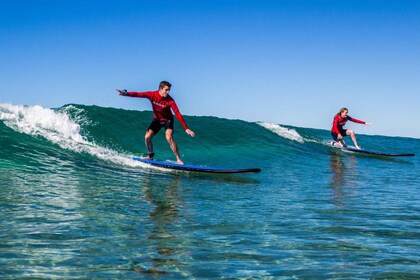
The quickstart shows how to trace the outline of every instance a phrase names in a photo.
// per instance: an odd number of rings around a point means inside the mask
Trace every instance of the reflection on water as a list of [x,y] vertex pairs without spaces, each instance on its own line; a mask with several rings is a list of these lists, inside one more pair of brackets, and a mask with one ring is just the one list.
[[176,176],[169,176],[163,180],[158,181],[160,177],[147,176],[142,182],[141,187],[144,193],[144,197],[147,202],[155,207],[149,213],[152,225],[147,238],[150,243],[149,248],[150,252],[148,257],[140,263],[134,268],[137,272],[145,274],[160,275],[168,274],[167,268],[182,265],[177,258],[180,253],[178,249],[181,242],[176,233],[176,227],[180,218],[179,213],[182,201],[178,189],[181,178]]
[[332,175],[330,182],[330,186],[334,192],[334,198],[336,202],[340,204],[344,203],[346,193],[349,189],[353,189],[357,184],[357,158],[352,156],[343,158],[341,155],[330,151],[330,167]]
[[330,153],[330,167],[332,172],[331,185],[334,190],[338,192],[341,192],[341,187],[345,185],[345,179],[344,174],[345,170],[344,169],[346,168],[343,163],[342,157],[339,155],[335,153]]

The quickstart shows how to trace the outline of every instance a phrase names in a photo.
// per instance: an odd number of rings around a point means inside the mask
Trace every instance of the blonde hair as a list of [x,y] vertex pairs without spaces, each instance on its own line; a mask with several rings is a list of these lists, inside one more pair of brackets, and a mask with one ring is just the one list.
[[337,116],[341,115],[342,112],[347,111],[349,110],[345,107],[342,107],[336,115]]

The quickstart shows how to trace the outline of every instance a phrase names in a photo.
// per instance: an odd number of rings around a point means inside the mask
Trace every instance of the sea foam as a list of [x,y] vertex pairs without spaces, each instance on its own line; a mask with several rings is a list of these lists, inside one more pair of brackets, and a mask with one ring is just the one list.
[[296,130],[283,127],[277,124],[264,122],[257,122],[259,125],[271,131],[284,138],[301,143],[304,143],[304,139]]
[[44,138],[55,144],[59,145],[61,148],[80,153],[87,153],[101,159],[115,163],[134,167],[138,166],[145,167],[150,167],[143,163],[132,160],[128,157],[120,154],[114,150],[99,146],[94,143],[87,141],[80,132],[80,125],[76,120],[72,120],[66,112],[69,110],[58,111],[37,105],[32,106],[14,105],[6,103],[0,103],[0,119],[8,127],[18,132],[34,136],[39,136]]

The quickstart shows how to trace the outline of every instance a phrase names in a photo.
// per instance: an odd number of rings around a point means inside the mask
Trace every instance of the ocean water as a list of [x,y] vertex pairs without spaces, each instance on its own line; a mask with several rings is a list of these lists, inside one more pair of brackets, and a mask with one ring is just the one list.
[[[415,157],[391,158],[357,155],[328,147],[329,131],[268,123],[186,116],[186,121],[196,134],[195,139],[187,136],[176,121],[175,137],[185,163],[220,167],[261,167],[262,173],[235,175],[199,175],[186,172],[170,172],[131,160],[129,156],[145,153],[144,133],[152,117],[152,113],[91,106],[68,105],[55,109],[1,103],[0,112],[0,279],[282,279],[420,279],[420,139],[358,135],[361,147],[386,152],[416,153]],[[162,132],[154,138],[156,157],[162,160],[175,160]]]

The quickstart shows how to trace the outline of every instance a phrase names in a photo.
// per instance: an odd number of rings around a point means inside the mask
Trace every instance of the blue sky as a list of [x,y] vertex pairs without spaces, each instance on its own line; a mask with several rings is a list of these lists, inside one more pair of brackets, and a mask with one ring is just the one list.
[[357,1],[249,0],[95,1],[0,0],[0,102],[5,103],[58,107],[70,103],[143,110],[150,110],[151,106],[147,100],[119,97],[114,88],[124,88],[134,91],[156,90],[160,80],[169,80],[173,85],[171,93],[184,115],[213,116],[251,121],[262,121],[304,127],[330,129],[333,116],[342,106],[348,107],[350,116],[372,122],[371,126],[349,124],[357,133],[415,137],[420,138],[418,108],[420,101],[420,1],[407,0],[399,1]]

